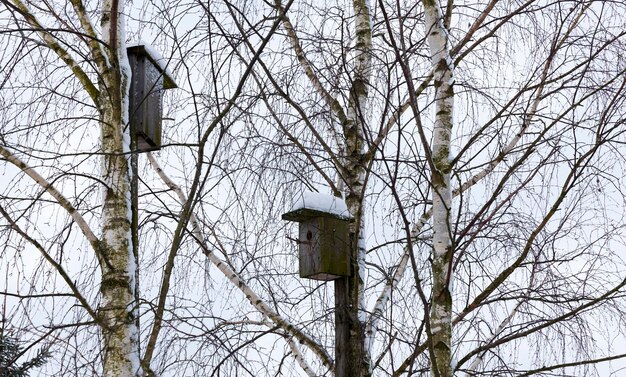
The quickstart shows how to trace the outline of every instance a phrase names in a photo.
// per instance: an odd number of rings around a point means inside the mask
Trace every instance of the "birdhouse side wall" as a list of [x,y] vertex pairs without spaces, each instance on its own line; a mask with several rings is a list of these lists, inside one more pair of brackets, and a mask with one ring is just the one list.
[[320,219],[320,228],[323,229],[320,238],[320,250],[321,258],[320,265],[322,270],[337,276],[350,276],[350,259],[349,234],[348,221],[327,217]]

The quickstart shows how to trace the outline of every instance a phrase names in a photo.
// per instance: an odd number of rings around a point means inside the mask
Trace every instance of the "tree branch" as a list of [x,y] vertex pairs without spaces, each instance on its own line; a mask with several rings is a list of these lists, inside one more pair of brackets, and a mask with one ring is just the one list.
[[[257,309],[260,313],[268,318],[275,324],[291,335],[314,352],[328,369],[332,370],[334,366],[334,362],[332,358],[321,345],[308,335],[303,332],[294,325],[283,318],[276,312],[259,296],[254,291],[236,272],[217,256],[213,250],[208,245],[199,225],[199,223],[194,213],[190,213],[189,220],[192,234],[206,256],[223,274],[230,282],[242,292],[251,305]],[[186,203],[187,199],[182,190],[167,176],[151,153],[147,154],[150,163],[154,170],[168,187],[175,192],[178,197],[180,203]]]
[[59,274],[73,293],[73,295],[81,304],[94,321],[102,325],[96,311],[91,306],[79,290],[74,282],[64,269],[45,249],[38,241],[31,237],[24,231],[19,226],[10,216],[0,204],[0,213],[4,217],[11,227],[14,230],[24,239],[33,245],[42,255],[47,262],[50,263]]
[[68,66],[82,85],[96,106],[99,106],[99,91],[90,79],[86,73],[71,56],[67,50],[63,48],[54,36],[45,28],[42,25],[21,0],[10,0],[14,3],[9,5],[8,0],[1,0],[6,6],[10,6],[17,10],[24,18],[26,22],[36,29],[38,33],[46,45],[57,54],[62,61]]
[[71,203],[50,183],[38,173],[24,162],[3,146],[0,146],[0,154],[9,162],[18,168],[31,178],[57,201],[73,219],[77,224],[86,238],[100,259],[101,257],[100,242],[83,217]]

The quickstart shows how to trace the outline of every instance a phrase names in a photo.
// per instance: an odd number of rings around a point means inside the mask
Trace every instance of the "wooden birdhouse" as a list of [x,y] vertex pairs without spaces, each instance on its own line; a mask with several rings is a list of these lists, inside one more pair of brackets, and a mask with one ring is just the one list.
[[344,276],[350,276],[350,257],[349,224],[351,218],[344,201],[340,198],[316,193],[307,192],[303,195],[302,200],[296,203],[290,212],[283,214],[282,219],[299,223],[299,236],[297,240],[299,252],[299,271],[300,277],[317,280],[332,280]]
[[132,74],[129,97],[129,116],[131,131],[137,139],[137,151],[142,152],[157,150],[161,148],[162,100],[163,90],[177,87],[172,76],[167,70],[165,62],[149,44],[128,47],[127,51]]

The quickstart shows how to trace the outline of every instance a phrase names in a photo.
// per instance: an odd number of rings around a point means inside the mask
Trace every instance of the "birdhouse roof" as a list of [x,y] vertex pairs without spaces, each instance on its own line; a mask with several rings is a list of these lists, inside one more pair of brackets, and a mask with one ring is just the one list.
[[154,47],[149,44],[142,41],[140,41],[135,45],[127,46],[127,51],[129,54],[133,54],[137,56],[145,56],[157,69],[163,76],[163,89],[170,89],[177,88],[177,85],[174,80],[173,75],[168,68],[168,60],[162,57]]
[[349,220],[352,218],[346,205],[345,201],[341,198],[330,195],[313,192],[304,192],[294,204],[289,212],[282,215],[282,219],[290,221],[300,222],[317,217],[326,217],[335,218],[343,220]]

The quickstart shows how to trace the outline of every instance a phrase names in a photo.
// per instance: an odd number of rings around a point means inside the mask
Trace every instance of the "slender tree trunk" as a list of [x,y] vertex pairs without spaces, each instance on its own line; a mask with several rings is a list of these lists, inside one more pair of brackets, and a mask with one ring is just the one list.
[[432,288],[432,300],[430,314],[430,324],[434,357],[431,361],[431,374],[435,377],[450,377],[454,374],[451,362],[451,348],[452,328],[451,324],[452,298],[450,287],[451,277],[451,261],[454,249],[451,222],[451,204],[452,194],[450,184],[450,141],[453,124],[453,64],[449,54],[447,22],[444,21],[440,6],[436,0],[424,0],[425,20],[427,39],[431,52],[431,61],[435,69],[434,78],[435,98],[436,104],[432,154],[434,170],[431,176],[433,208],[432,217],[433,221]]
[[101,287],[102,301],[100,312],[104,342],[104,376],[135,376],[140,374],[138,347],[138,333],[135,320],[135,273],[136,263],[131,246],[131,213],[128,147],[129,139],[125,127],[128,111],[128,84],[130,76],[128,69],[126,52],[121,39],[123,24],[121,17],[123,2],[115,0],[104,0],[102,4],[102,27],[103,39],[108,43],[106,71],[101,74],[99,110],[100,108],[101,144],[103,154],[102,179],[106,186],[103,196],[102,231],[100,250],[100,263],[102,275]]
[[346,337],[347,350],[337,350],[337,364],[336,377],[352,376],[358,377],[371,375],[371,358],[365,346],[365,327],[367,318],[364,303],[364,277],[366,253],[363,233],[364,229],[364,217],[362,211],[366,171],[364,145],[365,140],[364,135],[369,84],[371,73],[371,28],[369,0],[353,0],[356,25],[356,41],[354,49],[354,67],[347,118],[347,122],[343,125],[346,144],[346,184],[347,188],[346,203],[351,214],[356,219],[351,228],[352,256],[352,276],[336,282],[336,294],[345,296],[348,308],[338,308],[337,315],[347,322],[346,333],[336,335]]

